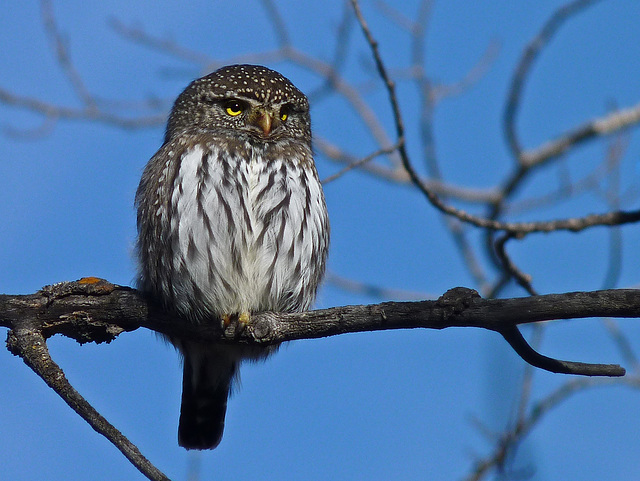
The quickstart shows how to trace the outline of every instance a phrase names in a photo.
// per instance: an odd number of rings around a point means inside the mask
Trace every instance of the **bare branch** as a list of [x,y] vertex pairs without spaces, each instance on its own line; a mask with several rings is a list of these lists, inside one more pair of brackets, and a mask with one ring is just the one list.
[[388,74],[381,57],[378,48],[378,43],[374,38],[362,14],[357,0],[350,0],[357,18],[364,35],[371,49],[376,65],[379,74],[384,83],[388,93],[393,114],[396,131],[397,141],[399,145],[399,152],[402,162],[414,183],[420,184],[420,180],[416,173],[411,166],[408,159],[408,155],[404,141],[405,136],[404,125],[399,104],[396,97],[395,85]]
[[596,376],[621,376],[625,370],[616,365],[575,363],[555,360],[539,354],[528,345],[517,329],[517,324],[549,320],[601,316],[640,318],[640,290],[616,290],[584,292],[511,299],[487,300],[480,298],[476,292],[465,288],[452,289],[436,301],[394,302],[362,306],[348,306],[302,313],[284,314],[271,312],[254,314],[251,323],[240,331],[233,324],[223,332],[219,324],[197,325],[181,321],[174,315],[164,312],[130,288],[114,285],[96,278],[85,278],[76,282],[51,285],[32,295],[0,296],[0,325],[10,328],[8,346],[51,386],[63,399],[98,431],[116,445],[131,462],[151,480],[167,480],[165,476],[150,464],[129,441],[92,408],[69,384],[61,370],[48,355],[45,339],[55,334],[62,334],[82,342],[108,342],[123,332],[145,327],[176,337],[184,337],[195,341],[272,344],[289,340],[317,338],[352,332],[412,328],[481,327],[499,332],[525,360],[540,368],[556,372]]
[[503,116],[505,133],[508,144],[515,158],[520,159],[522,150],[521,143],[516,132],[516,119],[519,109],[524,87],[533,64],[542,50],[549,42],[562,25],[569,19],[582,10],[594,4],[600,0],[574,0],[558,9],[549,19],[537,35],[528,44],[515,70],[511,83]]
[[516,326],[500,331],[504,338],[519,356],[531,365],[554,373],[573,374],[579,374],[589,376],[622,376],[626,371],[617,365],[600,365],[577,362],[557,360],[537,353],[526,341]]
[[483,78],[495,61],[500,51],[500,43],[494,40],[489,43],[482,55],[466,74],[463,78],[456,82],[449,84],[436,85],[433,89],[434,102],[438,102],[447,97],[456,96],[463,93]]
[[387,148],[392,145],[380,121],[375,113],[363,99],[360,92],[343,78],[332,64],[311,56],[295,48],[290,44],[286,30],[277,10],[272,2],[266,1],[263,3],[272,21],[278,40],[279,46],[276,50],[239,56],[224,62],[220,62],[181,46],[168,39],[155,37],[140,28],[127,27],[117,20],[112,20],[111,24],[118,33],[135,42],[156,50],[200,65],[207,69],[213,68],[225,63],[259,63],[268,62],[289,61],[313,73],[326,80],[326,85],[345,99],[362,120],[367,129],[382,148]]
[[42,101],[32,97],[18,95],[0,87],[0,103],[27,110],[44,116],[49,119],[56,120],[87,120],[99,122],[126,129],[139,129],[156,127],[163,124],[166,120],[166,114],[127,118],[91,108],[74,108],[57,105]]
[[361,167],[363,165],[369,162],[375,158],[382,155],[387,155],[398,150],[399,144],[384,149],[380,149],[366,156],[361,159],[351,162],[345,167],[336,173],[322,180],[322,184],[327,184],[337,179],[355,168]]
[[[431,191],[438,195],[455,198],[460,201],[476,204],[491,203],[498,201],[500,195],[496,189],[481,189],[462,187],[453,184],[431,179],[422,178],[421,182]],[[360,170],[389,181],[401,184],[412,185],[409,176],[404,168],[388,167],[372,162],[366,162],[356,167]],[[314,147],[330,160],[349,165],[357,163],[362,159],[350,154],[323,138],[316,136],[314,140]],[[397,148],[393,145],[389,147],[396,152]],[[389,149],[379,149],[385,151]]]
[[[484,459],[476,461],[473,469],[469,476],[465,477],[463,481],[478,481],[486,476],[492,470],[503,466],[509,452],[526,437],[543,418],[557,406],[577,393],[596,387],[607,386],[618,381],[613,379],[599,378],[577,378],[566,382],[547,396],[532,405],[528,411],[527,415],[520,419],[513,428],[499,436],[494,451]],[[625,384],[638,388],[640,387],[640,378],[634,376],[624,380]]]
[[521,271],[510,258],[506,251],[506,243],[510,240],[514,238],[514,235],[508,233],[503,235],[495,242],[496,254],[502,263],[505,272],[514,278],[519,285],[530,295],[538,295],[531,283],[532,279],[531,276]]
[[[417,16],[419,19],[415,20],[405,15],[396,8],[381,0],[376,0],[372,3],[379,11],[395,25],[401,29],[409,32],[413,32],[422,28],[427,23],[420,20],[424,18],[420,12]],[[420,10],[422,13],[426,9],[430,9],[431,0],[423,0],[420,6]]]
[[[561,294],[509,299],[482,299],[474,290],[463,288],[452,289],[435,301],[405,302],[388,302],[380,304],[338,307],[301,313],[255,313],[247,328],[238,332],[234,326],[222,333],[218,323],[196,325],[180,320],[149,302],[133,289],[114,285],[96,278],[86,278],[74,283],[62,283],[47,287],[35,294],[23,296],[0,296],[0,325],[13,329],[21,327],[24,319],[32,319],[36,312],[45,338],[59,333],[83,342],[102,342],[111,340],[121,332],[145,327],[170,336],[203,342],[224,342],[268,345],[294,340],[318,338],[356,332],[384,330],[421,328],[442,329],[449,327],[478,327],[495,331],[503,334],[519,324],[561,319],[592,317],[640,317],[640,290],[612,290]],[[577,368],[571,373],[589,375],[623,375],[624,369],[607,365],[592,365],[599,367]]]
[[547,194],[533,198],[510,202],[503,207],[503,214],[516,215],[544,207],[558,204],[560,202],[590,191],[597,191],[603,181],[611,173],[613,169],[619,167],[609,162],[607,158],[590,172],[582,178],[572,183],[568,181],[564,181],[553,191]]
[[53,11],[53,5],[50,0],[41,0],[41,8],[45,29],[50,37],[52,45],[55,51],[59,64],[62,68],[78,96],[89,110],[95,109],[96,105],[95,100],[85,85],[83,80],[72,61],[65,41],[58,28]]
[[169,39],[155,37],[147,33],[146,31],[139,27],[128,26],[116,18],[110,18],[109,24],[115,32],[130,41],[177,58],[199,65],[210,65],[215,61],[210,57],[197,51],[195,51],[184,47]]
[[421,292],[411,291],[399,289],[388,288],[357,281],[340,276],[334,273],[328,272],[326,278],[326,283],[333,285],[346,291],[369,296],[373,298],[384,299],[419,300],[430,298],[436,298]]
[[20,356],[27,365],[39,376],[77,413],[96,431],[104,436],[119,449],[122,453],[144,476],[153,481],[170,481],[168,477],[151,464],[130,441],[91,406],[69,383],[61,368],[51,359],[42,330],[42,323],[38,320],[34,310],[32,318],[23,318],[20,323],[20,327],[14,327],[9,333],[7,344],[8,349],[14,354]]
[[[342,149],[321,136],[314,136],[314,147],[328,159],[343,164],[350,165],[359,161],[360,158],[346,152]],[[358,166],[358,169],[365,172],[386,180],[395,182],[408,184],[409,180],[405,170],[401,166],[400,168],[384,166],[378,163],[368,162]]]
[[560,156],[579,144],[597,137],[605,136],[622,130],[640,122],[640,103],[629,108],[614,112],[600,118],[593,119],[556,139],[548,142],[533,150],[525,151],[521,152],[519,157],[521,165],[527,169],[541,165]]
[[[387,90],[393,114],[398,141],[400,145],[398,150],[403,164],[412,182],[426,196],[430,203],[444,213],[455,217],[462,221],[473,225],[491,230],[503,230],[513,234],[523,235],[538,232],[549,232],[563,230],[575,232],[596,226],[607,225],[620,225],[627,223],[640,221],[640,210],[627,212],[620,211],[597,215],[589,215],[584,217],[544,222],[506,223],[497,221],[493,218],[485,218],[473,215],[445,203],[424,184],[412,166],[404,141],[404,124],[396,94],[395,85],[389,76],[383,61],[380,55],[377,42],[373,36],[362,14],[357,0],[351,0],[352,5],[359,23],[372,52],[380,77],[384,83]],[[520,180],[521,175],[512,181]],[[524,169],[520,168],[522,175],[524,175]]]

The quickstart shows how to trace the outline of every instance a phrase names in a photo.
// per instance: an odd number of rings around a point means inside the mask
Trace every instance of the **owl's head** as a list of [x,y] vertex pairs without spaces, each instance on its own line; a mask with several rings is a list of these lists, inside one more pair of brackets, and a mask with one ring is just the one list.
[[191,83],[177,98],[170,115],[165,136],[165,143],[189,129],[206,130],[231,130],[235,135],[269,143],[284,138],[309,141],[311,135],[310,128],[309,103],[305,95],[286,78],[277,72],[262,66],[248,65],[230,65],[220,69]]

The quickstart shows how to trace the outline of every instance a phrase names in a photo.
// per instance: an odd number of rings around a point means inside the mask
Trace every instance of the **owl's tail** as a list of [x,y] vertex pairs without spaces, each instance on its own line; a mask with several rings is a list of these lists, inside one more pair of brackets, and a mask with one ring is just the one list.
[[224,349],[221,350],[215,346],[210,346],[205,350],[200,346],[189,345],[182,348],[184,360],[182,401],[178,433],[178,444],[187,449],[214,449],[220,442],[223,434],[226,410],[231,384],[236,374],[237,362],[225,355]]

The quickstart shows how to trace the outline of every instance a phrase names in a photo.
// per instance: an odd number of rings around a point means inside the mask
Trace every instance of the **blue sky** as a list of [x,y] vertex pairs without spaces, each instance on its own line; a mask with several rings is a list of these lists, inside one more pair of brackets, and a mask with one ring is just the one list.
[[[144,330],[126,334],[107,346],[84,345],[57,336],[48,342],[53,355],[76,388],[170,478],[185,481],[194,465],[204,479],[458,480],[470,472],[474,459],[488,453],[493,446],[472,420],[477,419],[492,432],[501,432],[514,417],[524,364],[494,333],[468,329],[366,333],[291,343],[265,363],[243,366],[241,390],[230,400],[224,442],[213,452],[191,454],[176,446],[182,370],[175,351]],[[161,144],[163,126],[128,131],[102,122],[61,121],[49,126],[34,114],[0,104],[0,293],[30,293],[49,283],[92,275],[130,286],[136,274],[131,252],[135,237],[133,198],[143,166]],[[117,34],[108,24],[114,18],[222,62],[275,48],[276,42],[263,7],[256,2],[126,2],[113,0],[102,2],[66,2],[53,8],[78,72],[94,96],[124,103],[158,99],[166,107],[192,79],[205,73],[200,65],[137,45]],[[444,180],[464,187],[491,188],[502,182],[513,165],[502,134],[502,111],[510,78],[523,48],[562,1],[529,2],[454,0],[436,3],[427,36],[427,69],[434,81],[445,84],[461,79],[494,41],[501,46],[487,73],[463,94],[441,101],[433,121],[436,146]],[[329,271],[358,282],[437,296],[454,286],[477,287],[437,212],[413,189],[353,171],[324,188],[333,227]],[[568,22],[540,57],[525,90],[518,126],[525,147],[532,147],[613,108],[635,105],[640,99],[640,40],[637,27],[640,5],[634,0],[603,1]],[[5,454],[1,479],[24,480],[144,479],[117,450],[85,424],[18,359],[0,349],[4,381],[0,385],[0,447]],[[639,391],[622,385],[584,391],[553,410],[524,442],[510,466],[534,480],[639,479]],[[51,51],[37,2],[9,2],[0,7],[0,89],[75,108],[80,104]],[[579,234],[538,235],[510,245],[509,251],[542,294],[602,288],[607,275],[609,236],[604,228]],[[289,0],[277,2],[296,48],[329,62],[344,7],[338,0],[304,3]],[[547,355],[588,362],[624,362],[599,319],[558,323],[547,327],[541,349]],[[378,147],[340,97],[320,97],[313,105],[314,132],[358,157],[366,155]],[[539,171],[523,188],[518,198],[527,199],[547,193],[563,177],[581,178],[605,158],[607,143],[595,142],[576,149],[556,166]],[[370,56],[357,28],[352,29],[345,75],[351,83],[371,89],[364,96],[392,137],[393,128],[384,91],[370,83]],[[368,2],[362,6],[392,71],[408,66],[408,37]],[[541,220],[609,210],[601,195],[587,193],[572,201],[513,217],[520,220]],[[409,152],[422,173],[415,86],[400,81],[399,93],[407,127]],[[616,287],[638,286],[637,226],[622,227],[621,268]],[[640,138],[632,129],[619,174],[623,193],[640,183]],[[327,284],[320,292],[317,307],[385,301]],[[266,63],[283,72],[304,92],[315,92],[322,81],[295,64]],[[534,378],[532,397],[539,400],[569,379],[539,371]],[[630,319],[618,325],[637,350],[640,324]],[[488,275],[496,275],[481,249],[481,234],[470,230],[470,238]],[[320,155],[317,163],[321,178],[336,172],[340,167]],[[395,3],[406,16],[415,15],[416,1]],[[632,189],[621,207],[639,208]],[[522,296],[523,290],[509,286],[502,295]]]

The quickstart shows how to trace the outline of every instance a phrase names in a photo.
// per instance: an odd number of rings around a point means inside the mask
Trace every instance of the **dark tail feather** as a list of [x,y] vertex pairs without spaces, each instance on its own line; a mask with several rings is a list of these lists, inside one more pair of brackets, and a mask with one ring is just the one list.
[[184,355],[183,386],[182,401],[178,433],[178,444],[187,449],[214,449],[220,442],[223,434],[227,402],[231,382],[235,374],[236,366],[235,362],[230,363],[228,359],[221,359],[211,353],[203,354],[202,352],[194,353],[185,350]]

